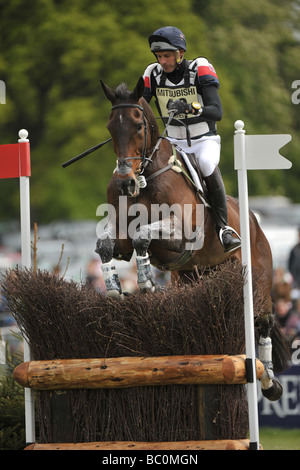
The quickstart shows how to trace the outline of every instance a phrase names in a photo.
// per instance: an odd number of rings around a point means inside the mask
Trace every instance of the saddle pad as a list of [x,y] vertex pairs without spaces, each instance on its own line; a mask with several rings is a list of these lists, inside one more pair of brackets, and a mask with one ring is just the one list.
[[189,159],[189,157],[180,147],[176,146],[176,150],[179,152],[183,159],[186,165],[190,175],[197,189],[203,194],[204,194],[204,189],[197,172],[194,168],[190,160],[190,158],[194,158],[191,154]]

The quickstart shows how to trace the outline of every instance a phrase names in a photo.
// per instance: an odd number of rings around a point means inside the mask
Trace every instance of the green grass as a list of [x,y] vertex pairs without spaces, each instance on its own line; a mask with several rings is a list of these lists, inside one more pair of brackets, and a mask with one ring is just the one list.
[[274,428],[264,427],[259,430],[260,443],[264,450],[300,450],[300,429],[295,429],[289,430]]

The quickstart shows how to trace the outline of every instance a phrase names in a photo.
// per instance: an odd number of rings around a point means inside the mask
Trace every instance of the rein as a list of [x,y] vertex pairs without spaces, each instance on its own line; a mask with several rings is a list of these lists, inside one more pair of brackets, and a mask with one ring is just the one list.
[[[132,163],[128,162],[128,160],[141,160],[139,171],[139,176],[138,176],[141,188],[147,185],[146,181],[150,180],[173,167],[177,163],[170,164],[154,173],[147,178],[145,178],[142,174],[149,163],[153,162],[152,158],[154,154],[159,148],[160,144],[163,139],[169,125],[174,117],[174,112],[171,112],[162,135],[158,139],[151,153],[150,157],[146,156],[151,150],[147,151],[147,141],[148,133],[147,120],[153,133],[154,127],[149,118],[146,114],[143,107],[139,104],[127,103],[120,103],[120,104],[112,106],[111,111],[121,108],[137,108],[143,113],[144,131],[144,135],[145,137],[143,150],[141,156],[135,157],[120,158],[118,159],[120,163],[129,167],[132,168]],[[62,164],[64,168],[86,156],[105,145],[105,144],[113,140],[111,138],[89,149],[68,161]],[[181,121],[181,123],[187,128],[187,139],[190,147],[190,137],[188,127],[186,124]]]
[[[121,108],[136,108],[142,111],[143,115],[144,125],[144,132],[145,138],[143,151],[141,157],[135,157],[119,158],[120,163],[129,167],[132,168],[132,164],[127,161],[132,160],[141,159],[141,162],[139,171],[139,175],[142,175],[145,169],[150,162],[153,162],[152,158],[154,154],[159,148],[161,142],[166,132],[169,125],[173,119],[175,112],[171,112],[162,134],[157,141],[151,153],[150,157],[147,157],[147,136],[148,130],[146,121],[147,119],[153,131],[154,127],[148,117],[145,113],[144,109],[141,105],[137,104],[125,103],[120,103],[120,104],[112,106],[111,111]],[[175,163],[169,164],[148,177],[142,184],[146,186],[146,181],[150,180],[173,167]],[[191,145],[189,130],[187,125],[181,121],[182,124],[186,127],[187,131],[187,138],[189,146]],[[173,150],[174,152],[174,148],[172,145]],[[141,176],[141,178],[145,178]]]
[[147,157],[147,138],[148,132],[146,119],[147,119],[153,131],[153,126],[150,120],[146,114],[143,107],[137,104],[126,103],[122,103],[117,105],[112,106],[111,111],[121,108],[130,108],[134,107],[142,111],[143,115],[144,125],[144,132],[145,138],[143,151],[141,157],[135,157],[119,158],[119,163],[120,163],[129,167],[132,168],[132,163],[129,163],[128,160],[142,159],[141,160],[138,179],[141,187],[145,187],[147,185],[147,181],[149,181],[172,168],[177,164],[176,153],[174,146],[172,146],[174,159],[172,163],[168,163],[168,165],[162,168],[146,178],[142,176],[142,174],[149,163],[153,162],[152,158],[154,154],[159,148],[161,142],[165,134],[170,123],[174,117],[174,112],[170,114],[163,133],[159,138],[156,143],[151,153],[150,157]]

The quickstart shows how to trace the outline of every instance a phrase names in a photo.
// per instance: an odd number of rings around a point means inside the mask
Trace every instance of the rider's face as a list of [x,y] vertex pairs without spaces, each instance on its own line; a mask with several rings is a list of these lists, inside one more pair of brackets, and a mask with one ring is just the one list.
[[156,52],[156,56],[159,63],[163,68],[163,69],[166,73],[170,73],[172,72],[176,69],[178,56],[178,52],[176,51],[159,51],[161,52]]

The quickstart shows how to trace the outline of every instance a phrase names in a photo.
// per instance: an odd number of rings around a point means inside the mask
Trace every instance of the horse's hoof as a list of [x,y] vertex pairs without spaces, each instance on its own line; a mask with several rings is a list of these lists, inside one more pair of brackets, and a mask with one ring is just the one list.
[[149,278],[146,282],[140,283],[139,284],[140,291],[144,293],[149,292],[155,292],[156,290],[156,288],[152,281]]
[[272,381],[272,385],[270,388],[263,390],[265,389],[262,389],[262,393],[264,397],[271,401],[276,401],[280,399],[282,395],[283,391],[283,387],[282,386],[277,380],[273,379]]
[[123,299],[123,293],[116,289],[109,289],[111,290],[107,290],[107,293],[108,297],[115,298],[120,298],[122,297]]

